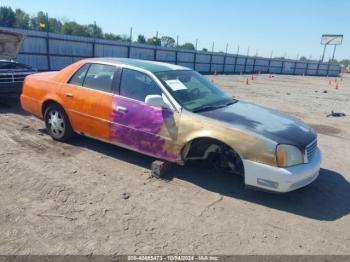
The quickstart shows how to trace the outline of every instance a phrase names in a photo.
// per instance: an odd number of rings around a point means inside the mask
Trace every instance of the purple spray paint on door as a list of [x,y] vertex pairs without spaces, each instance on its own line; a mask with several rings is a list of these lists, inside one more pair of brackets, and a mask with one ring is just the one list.
[[[175,160],[178,158],[176,153],[167,152],[164,148],[166,143],[166,139],[159,136],[161,129],[166,123],[166,121],[173,117],[173,111],[166,109],[155,108],[138,101],[126,99],[119,97],[115,97],[113,101],[114,104],[112,118],[113,124],[111,134],[111,140],[123,144],[141,151],[164,159]],[[128,111],[125,112],[116,111],[118,106],[123,107]]]

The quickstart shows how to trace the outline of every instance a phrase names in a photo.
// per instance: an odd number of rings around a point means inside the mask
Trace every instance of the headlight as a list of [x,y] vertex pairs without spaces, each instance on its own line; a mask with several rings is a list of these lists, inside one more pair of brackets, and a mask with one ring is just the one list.
[[277,153],[276,151],[277,158],[277,163],[279,167],[286,167],[295,165],[303,163],[303,155],[301,151],[296,147],[291,145],[287,145],[281,144],[277,146]]

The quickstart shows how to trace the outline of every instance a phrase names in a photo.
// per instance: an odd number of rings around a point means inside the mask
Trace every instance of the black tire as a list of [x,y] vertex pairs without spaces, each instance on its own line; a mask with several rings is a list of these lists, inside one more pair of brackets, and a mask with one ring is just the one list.
[[50,104],[46,109],[44,115],[44,119],[46,127],[47,130],[49,135],[55,140],[63,142],[68,140],[72,137],[74,133],[67,115],[64,110],[60,105],[56,104]]

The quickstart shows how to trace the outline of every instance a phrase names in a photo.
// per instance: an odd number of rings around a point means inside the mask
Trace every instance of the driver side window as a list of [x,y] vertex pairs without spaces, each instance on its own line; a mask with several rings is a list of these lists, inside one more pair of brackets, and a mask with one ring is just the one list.
[[151,78],[145,74],[134,70],[123,68],[122,73],[120,87],[120,95],[126,97],[134,99],[140,101],[144,102],[147,95],[162,95],[162,92],[158,85]]

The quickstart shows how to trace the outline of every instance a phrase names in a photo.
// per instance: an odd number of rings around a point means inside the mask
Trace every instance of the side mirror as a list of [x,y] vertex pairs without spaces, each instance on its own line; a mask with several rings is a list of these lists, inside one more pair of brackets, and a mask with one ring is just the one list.
[[165,108],[169,108],[168,104],[165,103],[161,95],[147,95],[145,98],[145,103],[148,105],[156,107]]

